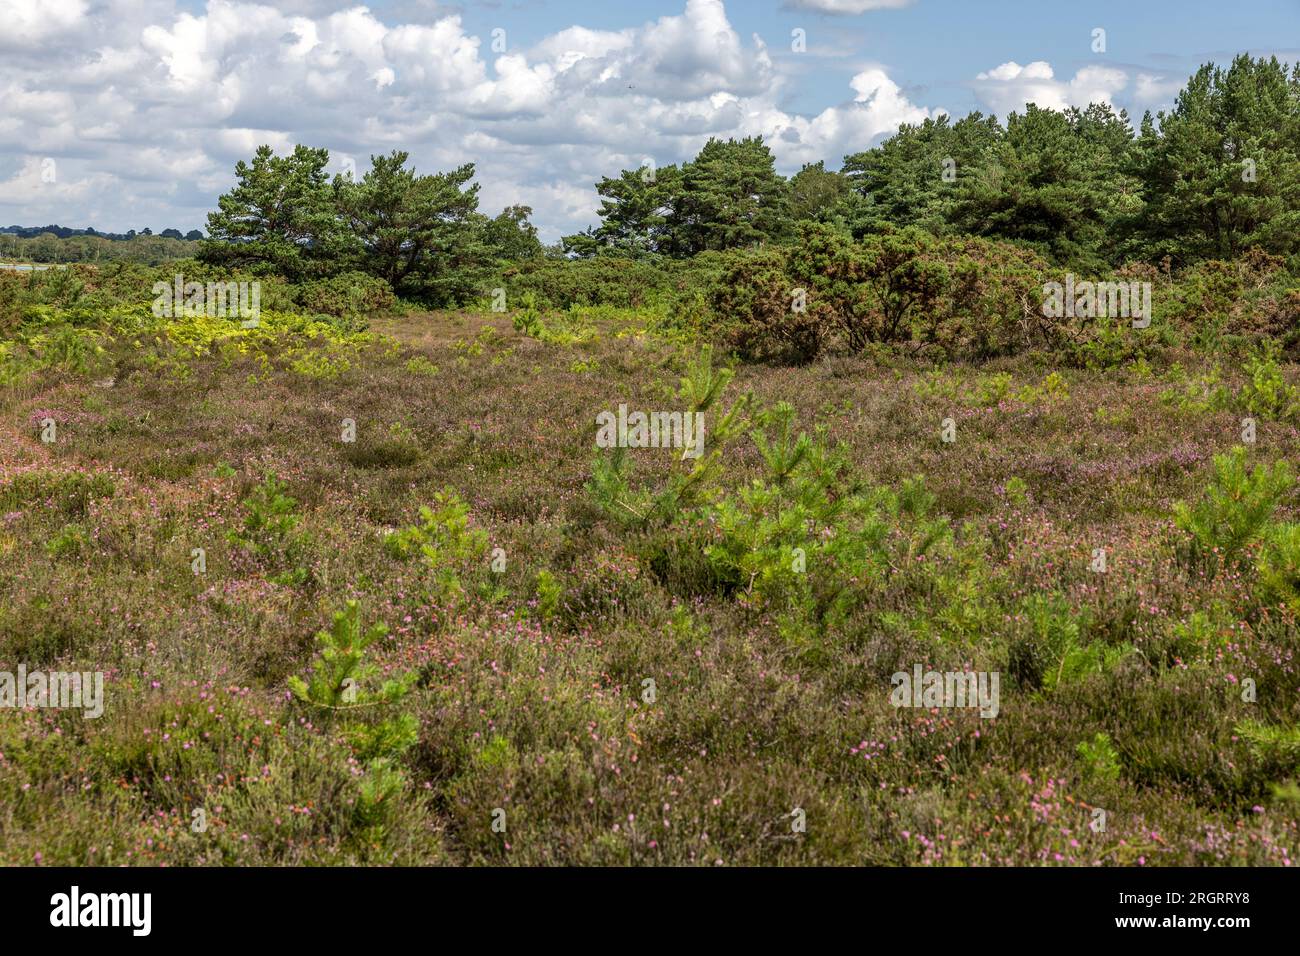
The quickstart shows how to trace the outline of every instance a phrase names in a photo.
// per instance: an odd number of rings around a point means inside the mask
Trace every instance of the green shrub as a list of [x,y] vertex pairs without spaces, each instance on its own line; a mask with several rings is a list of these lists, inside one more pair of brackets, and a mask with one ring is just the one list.
[[1258,592],[1263,601],[1289,608],[1294,613],[1300,616],[1300,523],[1283,523],[1269,528],[1256,562]]
[[[863,240],[857,252],[856,272],[862,276],[874,299],[875,309],[850,308],[842,313],[841,325],[849,351],[859,352],[869,343],[937,339],[941,298],[951,282],[951,274],[929,234],[919,229],[907,229],[897,233],[869,236]],[[921,326],[928,322],[934,325],[928,336]]]
[[65,526],[46,543],[46,550],[50,557],[56,560],[66,556],[75,556],[80,554],[88,548],[90,543],[87,531],[79,524],[70,524]]
[[1095,641],[1082,646],[1074,645],[1067,647],[1055,671],[1050,668],[1044,676],[1044,687],[1050,691],[1057,687],[1081,681],[1091,674],[1104,674],[1114,669],[1117,664],[1134,652],[1134,647],[1128,643],[1110,647]]
[[415,670],[383,681],[377,688],[371,688],[380,669],[366,658],[366,651],[389,632],[382,623],[363,629],[358,602],[349,599],[343,611],[335,614],[331,628],[316,635],[321,655],[313,662],[311,678],[289,677],[289,686],[295,697],[337,719],[353,713],[366,715],[368,719],[344,719],[338,727],[366,771],[358,782],[358,797],[355,807],[358,822],[367,832],[368,839],[383,841],[384,823],[407,779],[395,762],[417,742],[419,726],[415,717],[409,714],[380,718],[375,715],[407,698],[419,675]]
[[809,306],[808,302],[796,302],[798,284],[788,273],[786,256],[781,250],[767,249],[758,251],[738,251],[725,254],[719,276],[707,299],[715,321],[710,334],[728,348],[749,359],[771,358],[797,362],[811,361],[819,355],[829,338],[829,330],[821,310]]
[[1075,367],[1096,370],[1112,369],[1151,359],[1161,342],[1152,329],[1134,329],[1130,318],[1095,317],[1083,321],[1075,334],[1065,339],[1058,353],[1061,361]]
[[1079,617],[1060,594],[1036,594],[1024,599],[1019,608],[1019,616],[1023,621],[1022,631],[1012,640],[1009,650],[1008,670],[1019,686],[1031,690],[1055,685],[1063,663],[1071,650],[1079,646],[1081,631]]
[[1217,365],[1200,376],[1191,377],[1180,363],[1176,363],[1169,368],[1166,378],[1171,387],[1161,391],[1159,397],[1162,402],[1185,411],[1200,413],[1222,410],[1232,407],[1233,397],[1221,380],[1221,373]]
[[712,316],[712,332],[717,339],[747,357],[807,362],[832,349],[857,354],[883,343],[927,348],[943,356],[981,358],[1021,351],[1038,343],[1055,343],[1060,325],[1043,317],[1039,308],[1045,263],[1031,252],[1003,243],[980,239],[936,238],[916,228],[867,237],[857,242],[828,225],[805,224],[788,252],[774,249],[728,252],[699,275]]
[[1120,773],[1120,765],[1119,756],[1108,734],[1098,731],[1090,741],[1083,741],[1075,748],[1084,764],[1085,778],[1091,781],[1112,782],[1118,780]]
[[561,599],[563,595],[563,588],[553,574],[548,569],[542,569],[537,575],[535,580],[538,610],[541,619],[545,621],[552,619],[559,608]]
[[1286,461],[1275,462],[1272,466],[1256,465],[1253,471],[1247,471],[1247,453],[1245,447],[1237,446],[1229,453],[1214,456],[1214,477],[1205,494],[1194,506],[1181,501],[1174,505],[1174,524],[1190,536],[1186,557],[1213,570],[1233,564],[1243,549],[1260,537],[1272,516],[1282,495],[1292,488],[1294,481]]
[[566,310],[576,306],[611,306],[619,308],[638,308],[670,295],[674,287],[673,278],[676,266],[665,261],[642,261],[612,256],[598,256],[584,259],[536,259],[521,263],[509,271],[502,279],[507,296],[507,308],[523,301],[524,295],[532,295],[534,307],[546,310]]
[[1193,611],[1185,621],[1176,622],[1171,629],[1170,655],[1184,661],[1210,659],[1227,641],[1224,635],[1225,629],[1231,627],[1232,617],[1222,607],[1212,607],[1209,612],[1201,610]]
[[1244,368],[1247,380],[1238,397],[1242,406],[1253,415],[1272,420],[1284,421],[1292,419],[1300,408],[1300,389],[1286,382],[1277,363],[1281,348],[1274,342],[1266,341],[1247,357]]
[[393,291],[384,279],[356,271],[305,283],[300,287],[297,296],[298,304],[310,313],[320,313],[337,317],[370,316],[390,311],[396,302]]
[[1012,376],[1005,372],[999,372],[983,378],[979,381],[975,399],[976,404],[986,407],[998,405],[1010,396],[1013,382]]
[[1269,775],[1290,775],[1300,770],[1300,728],[1272,726],[1254,719],[1247,719],[1234,726],[1234,732],[1246,742],[1253,756],[1264,764],[1264,772]]
[[296,511],[297,501],[286,494],[287,485],[269,472],[243,503],[246,515],[240,528],[228,532],[228,540],[243,547],[256,558],[263,567],[276,572],[271,578],[273,582],[290,586],[301,585],[309,579],[311,571],[298,565],[303,556],[305,540],[295,532],[301,520]]
[[[747,393],[734,402],[727,411],[709,418],[705,448],[694,459],[688,459],[684,450],[681,462],[692,461],[688,469],[675,471],[665,483],[655,490],[634,491],[630,484],[631,467],[626,447],[615,447],[608,456],[599,456],[593,464],[592,479],[584,486],[594,504],[616,523],[646,527],[659,526],[669,523],[712,491],[721,472],[723,451],[740,433],[746,424],[745,413],[753,398]],[[679,385],[677,397],[687,414],[707,414],[714,408],[733,376],[732,369],[714,369],[712,348],[705,346],[689,366]]]
[[716,529],[716,540],[704,548],[714,573],[708,578],[726,593],[739,592],[744,600],[783,612],[793,636],[804,623],[819,631],[850,614],[891,571],[906,575],[951,535],[946,518],[932,516],[934,501],[919,477],[905,480],[898,490],[864,487],[854,476],[844,449],[828,449],[824,434],[794,433],[794,409],[785,402],[756,417],[757,427],[750,433],[763,465],[762,476],[733,491],[720,492],[682,520]]
[[399,560],[408,560],[417,554],[421,554],[434,574],[435,593],[439,598],[456,599],[466,593],[460,577],[478,565],[486,552],[488,541],[486,531],[470,528],[469,507],[450,489],[436,493],[433,507],[425,505],[420,508],[420,523],[389,534],[384,541],[384,546],[389,555]]
[[589,341],[596,336],[596,329],[580,306],[571,306],[565,311],[553,313],[545,318],[537,307],[533,295],[528,292],[523,298],[523,308],[512,316],[512,323],[516,329],[532,338],[551,344],[567,346]]

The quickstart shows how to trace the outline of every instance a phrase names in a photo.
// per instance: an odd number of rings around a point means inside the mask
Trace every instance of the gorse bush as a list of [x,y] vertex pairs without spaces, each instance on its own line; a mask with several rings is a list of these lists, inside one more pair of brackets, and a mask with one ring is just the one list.
[[675,275],[679,268],[661,261],[642,261],[607,255],[574,261],[563,259],[536,259],[516,264],[503,277],[507,308],[513,308],[528,297],[533,307],[546,310],[567,310],[576,306],[611,306],[621,308],[639,308],[671,295],[678,287]]
[[729,253],[707,299],[710,310],[709,331],[726,347],[750,359],[773,357],[801,362],[811,361],[820,354],[831,331],[818,311],[796,310],[798,285],[789,276],[786,254],[778,250]]
[[321,313],[339,317],[368,316],[390,311],[396,302],[391,288],[384,279],[361,272],[349,272],[340,275],[307,283],[300,287],[297,297],[299,304],[310,313]]
[[1047,265],[1023,249],[1007,248],[986,240],[936,238],[916,228],[855,240],[827,225],[805,225],[792,249],[729,253],[710,285],[711,328],[717,339],[746,357],[807,362],[830,350],[858,354],[875,345],[899,345],[930,351],[938,357],[988,358],[1058,341],[1060,322],[1043,317],[1040,308]]
[[917,327],[923,317],[935,316],[941,297],[947,291],[951,278],[947,265],[937,259],[933,240],[923,231],[911,229],[902,232],[866,237],[857,251],[857,267],[872,297],[874,308],[868,310],[852,309],[845,312],[840,323],[849,349],[857,353],[870,343],[935,338],[939,321],[934,319],[934,328],[928,332]]

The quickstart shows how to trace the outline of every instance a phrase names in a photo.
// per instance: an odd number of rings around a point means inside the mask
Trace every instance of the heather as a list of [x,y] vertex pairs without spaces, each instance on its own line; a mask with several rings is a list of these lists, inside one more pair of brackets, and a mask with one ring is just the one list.
[[[1300,495],[1292,462],[1300,436],[1300,267],[1295,259],[1297,72],[1247,57],[1196,73],[1173,113],[1134,127],[1107,107],[925,121],[828,171],[820,162],[785,180],[760,138],[710,143],[681,167],[623,171],[599,182],[601,225],[545,248],[521,206],[480,214],[472,167],[418,174],[398,149],[359,177],[327,177],[324,149],[259,150],[218,204],[193,258],[0,274],[0,671],[103,672],[103,717],[43,706],[0,708],[0,862],[47,865],[1292,865],[1300,838]],[[898,678],[931,672],[999,688],[996,708],[895,691]],[[172,286],[257,286],[255,315],[180,306]]]
[[[1045,351],[983,364],[937,363],[895,351],[792,365],[733,362],[620,314],[587,316],[588,335],[568,342],[539,341],[502,314],[460,311],[376,318],[361,332],[276,313],[258,329],[112,319],[86,360],[30,349],[40,373],[15,377],[4,393],[1,663],[106,671],[104,718],[43,709],[0,713],[6,863],[293,863],[1288,864],[1295,854],[1296,605],[1295,488],[1284,463],[1297,435],[1289,415],[1259,416],[1253,445],[1238,434],[1260,371],[1253,345],[1208,355],[1183,342],[1108,368],[1058,367]],[[699,459],[659,449],[597,450],[594,414],[617,406],[701,408],[711,428]],[[913,667],[1001,672],[1001,713],[891,707],[889,675]],[[1185,395],[1212,373],[1221,400],[1203,408]],[[1268,368],[1285,386],[1295,370],[1274,358]],[[57,442],[38,441],[39,422],[57,422]],[[942,419],[955,420],[957,441],[941,441]],[[356,442],[341,441],[342,419],[356,422]]]

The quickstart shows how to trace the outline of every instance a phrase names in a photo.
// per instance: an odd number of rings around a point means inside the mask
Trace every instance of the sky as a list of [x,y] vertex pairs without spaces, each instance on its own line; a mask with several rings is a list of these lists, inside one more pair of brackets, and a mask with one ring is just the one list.
[[903,124],[979,110],[1003,117],[1030,102],[1057,108],[1104,100],[1134,116],[1170,108],[1187,77],[1203,62],[1228,63],[1238,52],[1300,61],[1300,0],[722,0],[376,0],[364,6],[345,0],[0,0],[0,224],[92,226],[102,231],[203,229],[218,196],[234,184],[234,165],[265,142],[283,153],[297,143],[330,149],[332,171],[364,173],[371,155],[405,149],[417,171],[433,172],[475,162],[483,212],[518,203],[530,206],[545,242],[595,222],[595,180],[623,169],[688,161],[710,137],[765,136],[784,175],[818,159],[837,169],[844,155],[874,146]]

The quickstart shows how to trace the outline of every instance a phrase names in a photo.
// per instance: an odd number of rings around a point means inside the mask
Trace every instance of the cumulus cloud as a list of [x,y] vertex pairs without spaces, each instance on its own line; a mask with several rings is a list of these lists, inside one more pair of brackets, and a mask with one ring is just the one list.
[[0,32],[0,49],[9,47],[18,48],[36,43],[46,42],[70,31],[86,13],[87,3],[83,0],[5,0],[0,9],[5,28]]
[[1174,77],[1139,72],[1135,78],[1133,97],[1135,105],[1145,108],[1150,107],[1164,107],[1172,103],[1187,81],[1184,77]]
[[1113,103],[1115,95],[1128,86],[1129,76],[1123,69],[1103,66],[1089,66],[1082,68],[1068,81],[1057,80],[1052,67],[1045,61],[1035,61],[1023,66],[1011,60],[976,76],[975,93],[986,109],[1000,116],[1016,111],[1023,111],[1026,104],[1032,103],[1040,107],[1062,110],[1070,106],[1084,107],[1093,102]]
[[[865,148],[904,122],[918,122],[938,111],[913,103],[882,66],[867,66],[852,78],[845,101],[808,118],[781,109],[788,77],[775,66],[761,37],[739,34],[720,0],[682,0],[681,11],[617,31],[571,26],[525,47],[470,33],[457,12],[409,3],[411,22],[386,22],[365,6],[324,0],[277,3],[208,0],[203,8],[185,9],[165,0],[0,0],[0,6],[27,46],[0,59],[0,216],[11,222],[52,221],[111,229],[203,226],[205,213],[233,180],[233,164],[264,142],[283,152],[299,142],[331,149],[333,170],[366,166],[368,155],[402,147],[423,172],[476,162],[486,212],[511,203],[531,204],[548,240],[591,223],[598,201],[591,184],[601,176],[653,159],[660,166],[688,159],[712,136],[765,135],[784,170]],[[31,176],[45,158],[55,158],[70,177],[56,188]],[[899,4],[872,0],[816,0],[842,9]]]
[[71,171],[66,165],[61,169],[59,164],[51,158],[28,157],[7,179],[0,179],[0,205],[28,205],[48,211],[59,209],[67,202],[82,202],[96,189],[108,186],[108,178],[102,175],[70,176]]
[[871,67],[854,76],[849,84],[856,94],[852,101],[825,110],[811,119],[787,115],[774,108],[754,115],[747,127],[751,134],[762,132],[773,137],[771,145],[775,154],[788,165],[827,159],[832,163],[845,154],[865,149],[881,138],[896,131],[902,123],[915,124],[946,111],[940,109],[930,110],[912,103],[880,67]]
[[787,5],[796,9],[803,9],[835,15],[858,15],[872,10],[901,8],[909,5],[915,0],[791,0]]

